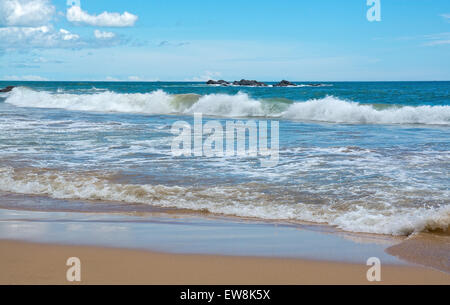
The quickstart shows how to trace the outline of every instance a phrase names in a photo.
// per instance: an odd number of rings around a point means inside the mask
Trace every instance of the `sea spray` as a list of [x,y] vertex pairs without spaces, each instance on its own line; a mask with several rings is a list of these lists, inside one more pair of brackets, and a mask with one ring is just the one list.
[[240,117],[244,118],[261,117],[285,119],[289,120],[360,124],[414,124],[437,125],[450,125],[450,106],[446,105],[440,106],[392,106],[382,109],[378,109],[373,105],[344,100],[331,96],[319,99],[286,102],[286,99],[254,99],[247,94],[240,92],[234,95],[222,94],[210,94],[201,96],[193,94],[174,95],[158,90],[148,93],[116,93],[110,91],[92,94],[56,94],[44,91],[37,91],[22,87],[13,89],[5,102],[20,107],[53,108],[82,111],[153,114],[188,114],[201,113],[205,115],[221,117]]

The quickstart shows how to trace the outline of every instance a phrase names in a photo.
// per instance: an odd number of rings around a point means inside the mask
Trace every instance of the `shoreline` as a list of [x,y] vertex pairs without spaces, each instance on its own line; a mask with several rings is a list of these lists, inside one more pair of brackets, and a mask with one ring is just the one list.
[[360,264],[318,261],[313,260],[201,255],[171,254],[140,250],[84,246],[70,246],[0,240],[0,262],[2,271],[0,275],[0,284],[74,284],[66,281],[66,262],[69,257],[78,257],[81,261],[81,284],[135,284],[200,285],[204,284],[241,285],[257,284],[264,285],[334,284],[450,284],[450,275],[424,267],[408,266],[382,265],[382,281],[378,283],[367,281],[366,274],[370,267]]
[[218,255],[235,256],[287,258],[327,261],[335,261],[351,263],[365,263],[368,257],[377,257],[386,263],[402,265],[407,263],[386,252],[387,248],[401,243],[405,239],[390,236],[348,232],[336,230],[328,226],[320,225],[265,221],[232,217],[223,217],[210,215],[165,213],[161,211],[135,214],[100,212],[95,213],[16,210],[8,209],[0,209],[0,239],[53,244],[108,247],[112,247],[180,254]]
[[[210,220],[220,220],[240,222],[248,222],[256,224],[264,224],[284,226],[292,226],[325,233],[350,235],[349,236],[353,235],[357,238],[378,239],[382,240],[403,241],[409,237],[405,235],[394,235],[378,233],[347,231],[336,226],[325,222],[316,222],[303,220],[289,219],[265,219],[256,217],[234,215],[186,208],[168,207],[162,207],[136,203],[126,203],[119,201],[97,200],[69,199],[60,199],[49,197],[45,195],[38,195],[20,194],[8,192],[0,192],[0,210],[37,213],[70,213],[92,215],[100,215],[104,214],[124,216],[132,216],[166,217],[181,218],[185,217],[190,218],[202,218]],[[438,230],[429,232],[431,234],[437,234],[450,237],[450,228],[446,231]],[[28,205],[17,205],[17,201],[29,200]],[[53,205],[46,206],[42,203],[54,202]],[[412,234],[420,234],[428,232],[418,232]],[[75,208],[70,206],[70,204],[76,204]],[[34,200],[38,200],[38,203],[34,202]],[[129,210],[130,206],[133,210]]]
[[367,281],[366,274],[369,268],[365,263],[369,257],[378,257],[382,264],[382,284],[450,284],[450,236],[423,233],[408,237],[346,232],[326,225],[291,222],[267,221],[238,217],[199,213],[185,210],[159,209],[132,214],[117,210],[73,212],[69,211],[15,209],[11,207],[0,207],[0,284],[73,284],[66,281],[64,273],[67,269],[65,262],[69,257],[78,257],[88,269],[81,284],[269,284],[277,285],[314,284],[375,284]]

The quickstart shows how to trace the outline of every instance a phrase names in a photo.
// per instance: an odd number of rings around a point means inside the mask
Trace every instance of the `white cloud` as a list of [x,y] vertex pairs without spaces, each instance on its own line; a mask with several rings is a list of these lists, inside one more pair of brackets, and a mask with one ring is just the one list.
[[3,76],[3,80],[16,81],[48,81],[48,79],[40,76],[33,75],[19,76],[11,75],[9,76]]
[[441,16],[446,19],[449,20],[450,20],[450,14],[442,14]]
[[188,42],[179,42],[175,43],[164,40],[166,41],[161,41],[158,45],[158,47],[180,47],[185,46],[191,44]]
[[93,81],[100,81],[119,82],[156,82],[161,80],[158,78],[142,78],[138,76],[120,76],[116,77],[110,76],[108,76],[103,79],[93,79]]
[[114,77],[108,76],[105,78],[106,81],[115,82],[121,81],[120,80]]
[[111,47],[127,43],[127,41],[115,35],[111,37],[106,31],[99,34],[105,38],[82,38],[79,34],[72,33],[65,29],[54,29],[50,24],[49,26],[33,27],[12,27],[0,28],[0,57],[3,50],[9,50],[44,49],[50,49],[59,48],[70,49],[93,48],[100,48]]
[[[5,50],[21,50],[37,48],[97,48],[117,46],[128,42],[126,38],[118,36],[111,32],[104,32],[97,30],[94,33],[96,40],[92,37],[82,37],[65,29],[54,26],[55,7],[51,4],[51,0],[0,0],[0,57],[4,54]],[[81,10],[80,6],[72,6],[67,13],[67,18],[76,22],[87,24],[97,24],[100,26],[130,26],[134,24],[138,17],[126,12],[122,14],[105,12],[97,16],[91,16]],[[77,2],[72,0],[70,3]]]
[[60,34],[62,39],[66,41],[73,40],[77,40],[81,37],[79,35],[70,33],[70,32],[64,29],[60,29],[59,34]]
[[94,31],[94,36],[98,39],[111,39],[115,37],[116,36],[115,33],[103,31],[97,30]]
[[52,18],[55,12],[55,7],[51,4],[49,0],[0,0],[0,26],[14,26],[37,27],[48,24]]
[[425,39],[429,40],[423,45],[428,46],[433,46],[446,45],[450,44],[450,32],[445,32],[447,33],[442,33],[430,35],[425,35]]
[[138,16],[125,12],[123,14],[115,13],[104,12],[99,15],[91,15],[84,11],[78,6],[71,6],[67,11],[66,17],[68,21],[78,24],[82,25],[86,25],[104,27],[129,27],[134,25],[138,18]]
[[450,44],[450,40],[436,40],[432,41],[424,44],[427,46],[432,46],[445,45]]
[[80,42],[80,36],[72,33],[64,29],[55,30],[51,24],[51,21],[55,13],[55,7],[51,4],[49,0],[0,0],[0,49],[8,49],[12,50],[17,49],[40,48],[78,47],[85,43]]
[[128,79],[130,81],[141,81],[141,78],[137,76],[129,76]]
[[221,73],[220,72],[216,72],[206,71],[200,76],[199,76],[184,80],[186,81],[201,82],[219,78],[221,75]]
[[66,30],[62,29],[56,31],[50,26],[42,26],[40,27],[12,27],[0,28],[0,48],[9,49],[36,48],[47,48],[70,47],[82,46],[85,42],[79,41],[79,35],[73,34]]

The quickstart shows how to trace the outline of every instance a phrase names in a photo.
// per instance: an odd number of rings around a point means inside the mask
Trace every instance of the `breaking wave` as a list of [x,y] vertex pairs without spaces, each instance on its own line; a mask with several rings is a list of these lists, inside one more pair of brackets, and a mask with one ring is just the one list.
[[441,230],[448,233],[450,222],[450,204],[431,208],[417,207],[394,207],[388,204],[384,205],[357,204],[345,205],[335,205],[331,203],[318,205],[299,202],[298,198],[283,194],[270,194],[264,191],[266,186],[253,183],[234,186],[225,186],[189,188],[178,186],[124,184],[116,183],[108,177],[108,173],[78,173],[39,169],[16,169],[9,167],[2,167],[0,171],[0,191],[34,195],[43,195],[58,199],[96,200],[146,204],[160,207],[186,209],[243,217],[252,217],[269,220],[307,221],[318,223],[326,223],[347,231],[399,235],[407,235],[417,232]]
[[7,97],[6,102],[19,107],[54,108],[81,111],[154,114],[192,114],[196,112],[206,115],[224,117],[263,117],[305,121],[313,121],[337,123],[368,124],[417,124],[450,125],[450,106],[392,106],[379,109],[375,105],[365,104],[342,100],[333,96],[301,102],[284,99],[255,99],[246,94],[241,92],[235,95],[219,94],[211,94],[202,96],[195,94],[188,94],[172,95],[160,90],[149,93],[119,94],[110,91],[92,94],[81,94],[53,93],[42,91],[36,91],[22,87],[14,89]]

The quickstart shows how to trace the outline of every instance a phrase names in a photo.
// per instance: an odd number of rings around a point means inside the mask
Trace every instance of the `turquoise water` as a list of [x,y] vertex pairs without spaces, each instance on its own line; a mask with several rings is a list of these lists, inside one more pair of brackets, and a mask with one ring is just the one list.
[[[134,211],[137,205],[191,209],[236,216],[327,223],[347,231],[405,235],[413,232],[440,229],[447,230],[450,223],[449,187],[450,151],[450,82],[323,83],[321,87],[304,86],[292,88],[215,87],[199,83],[41,82],[0,82],[0,87],[19,86],[11,92],[0,94],[0,192],[45,196],[60,199],[84,200],[95,206],[95,200],[123,203],[125,210]],[[206,122],[218,119],[222,125],[234,120],[279,121],[279,161],[277,166],[264,168],[257,157],[246,156],[210,157],[176,157],[172,155],[171,144],[174,138],[170,128],[174,122],[182,120],[193,124],[193,113],[202,113]],[[29,206],[42,204],[37,200]]]

